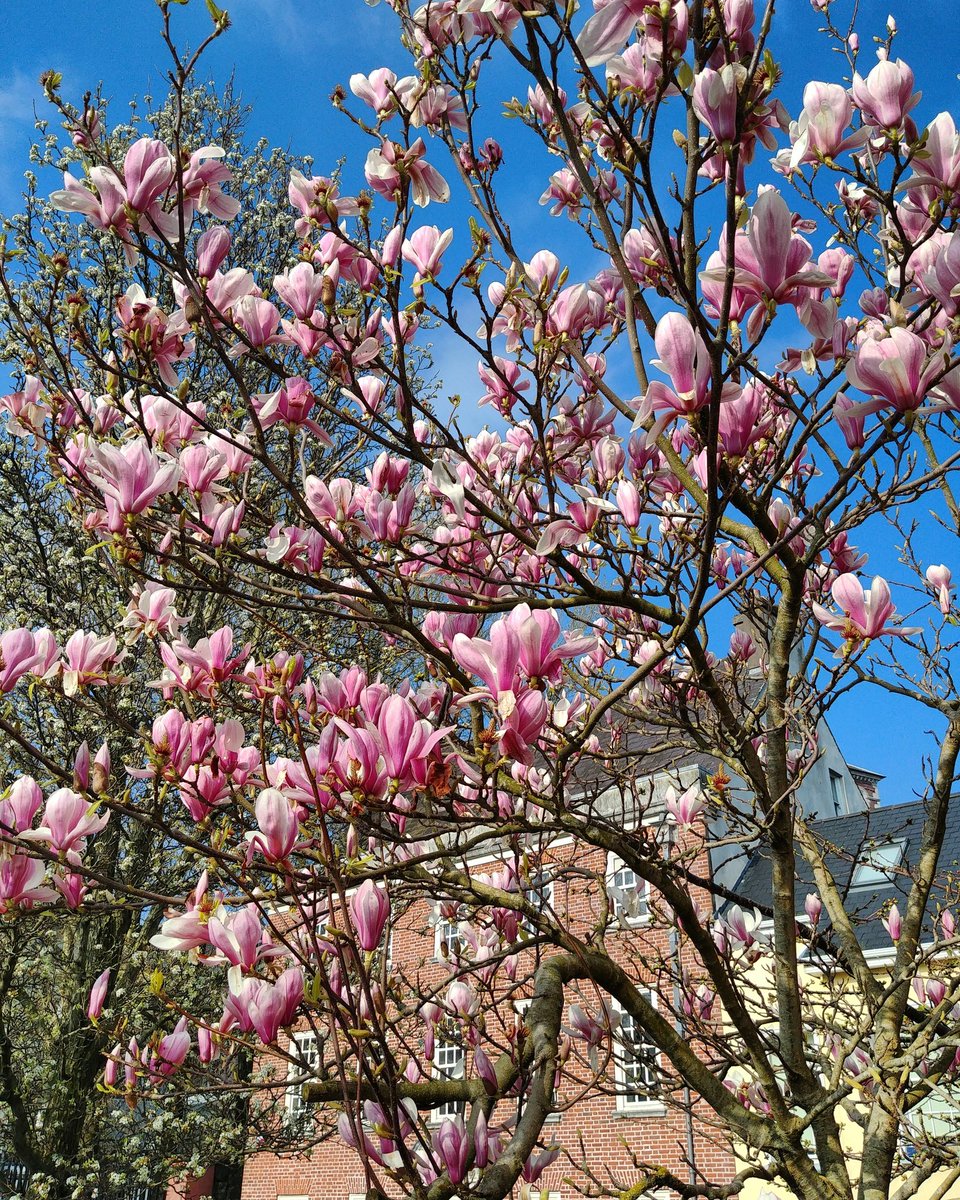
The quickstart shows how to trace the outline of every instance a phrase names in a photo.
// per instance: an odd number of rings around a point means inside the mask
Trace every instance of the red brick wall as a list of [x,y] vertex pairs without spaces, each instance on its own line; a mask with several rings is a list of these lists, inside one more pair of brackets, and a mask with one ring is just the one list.
[[[558,1140],[566,1151],[544,1174],[537,1185],[570,1200],[577,1194],[562,1178],[578,1175],[577,1164],[586,1162],[602,1181],[629,1186],[638,1178],[634,1160],[663,1165],[687,1179],[687,1113],[671,1103],[657,1111],[629,1113],[618,1111],[616,1096],[591,1090],[546,1125],[542,1141]],[[280,1157],[264,1151],[250,1159],[245,1169],[242,1200],[275,1200],[279,1196],[306,1196],[313,1200],[345,1200],[349,1195],[365,1193],[367,1187],[358,1155],[335,1138],[310,1149],[309,1157]],[[566,844],[547,851],[544,860],[557,865],[552,905],[559,919],[572,930],[584,934],[596,920],[603,901],[606,858],[600,851]],[[447,977],[450,971],[434,959],[434,928],[428,924],[432,909],[425,901],[399,915],[393,931],[392,958],[396,969],[431,984]],[[658,964],[671,962],[670,932],[655,922],[614,932],[605,938],[608,950],[640,984],[653,984]],[[734,1174],[733,1156],[719,1134],[711,1129],[707,1107],[695,1097],[691,1108],[696,1166],[704,1176],[725,1180]],[[694,856],[689,866],[704,877],[710,867],[698,839],[688,840]],[[585,985],[581,997],[568,990],[567,1000],[598,1012],[598,997]],[[504,1002],[500,1021],[514,1023],[514,1007]],[[496,862],[470,868],[483,875],[497,868]],[[506,1102],[501,1102],[493,1122],[502,1121]],[[560,1106],[569,1095],[569,1087],[558,1096]],[[580,1068],[585,1080],[589,1078],[589,1067]],[[495,1028],[496,1020],[488,1020],[488,1032]],[[710,899],[704,893],[702,903],[708,907]]]

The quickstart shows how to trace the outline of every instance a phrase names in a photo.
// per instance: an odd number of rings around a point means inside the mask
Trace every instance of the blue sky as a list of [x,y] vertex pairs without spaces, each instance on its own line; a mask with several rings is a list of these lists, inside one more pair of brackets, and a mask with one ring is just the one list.
[[[406,72],[407,60],[395,41],[395,18],[385,3],[372,9],[361,0],[221,0],[234,25],[205,58],[204,76],[221,81],[234,72],[238,89],[254,110],[250,133],[315,159],[317,170],[327,173],[343,153],[349,155],[347,178],[355,187],[366,149],[345,119],[331,111],[327,98],[336,83],[346,85],[351,73],[387,64]],[[63,95],[75,100],[102,81],[116,121],[123,119],[131,95],[164,94],[165,50],[159,36],[160,14],[153,0],[4,0],[0,52],[0,213],[16,207],[33,133],[34,111],[44,116],[46,107],[37,79],[50,67],[63,73]],[[871,36],[883,32],[889,12],[901,28],[896,51],[912,65],[924,97],[915,115],[921,124],[943,108],[960,109],[960,23],[953,3],[862,0],[859,21],[864,73],[872,63]],[[883,794],[888,801],[907,800],[919,781],[920,757],[934,748],[916,711],[862,691],[839,706],[830,720],[849,759],[888,775]],[[804,82],[811,78],[840,81],[843,63],[813,37],[819,21],[807,0],[781,0],[771,47],[786,73],[780,99],[795,116]],[[553,166],[543,157],[543,172],[530,184],[533,160],[524,163],[523,192],[515,195],[521,244],[553,246],[562,253],[566,221],[545,219],[536,201]],[[469,393],[474,368],[443,340],[437,344],[436,362],[449,390]],[[188,8],[171,7],[174,25],[184,40],[196,42],[210,26],[202,0],[192,0]],[[953,540],[930,544],[929,561],[950,561],[960,578]],[[425,223],[457,224],[455,212],[426,211]],[[837,23],[845,22],[852,0],[834,0]],[[499,135],[502,124],[491,109],[489,132]]]

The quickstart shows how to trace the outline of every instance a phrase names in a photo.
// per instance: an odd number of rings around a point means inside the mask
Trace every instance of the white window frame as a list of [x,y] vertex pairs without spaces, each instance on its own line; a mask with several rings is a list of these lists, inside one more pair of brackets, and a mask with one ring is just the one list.
[[[547,868],[540,868],[531,879],[530,884],[522,886],[521,891],[524,900],[538,908],[541,912],[553,908],[555,889],[555,879]],[[528,934],[535,934],[535,928],[527,918],[525,914],[521,914],[520,929]]]
[[[288,1125],[297,1126],[303,1125],[312,1114],[302,1095],[303,1083],[287,1085],[284,1096],[285,1119]],[[293,1033],[288,1051],[291,1055],[297,1053],[306,1059],[308,1069],[319,1062],[319,1048],[317,1036],[311,1029]],[[287,1079],[293,1079],[303,1074],[304,1068],[293,1062],[288,1062]]]
[[[435,1044],[431,1076],[435,1079],[445,1079],[458,1080],[465,1078],[466,1052],[463,1043],[448,1037],[440,1037],[441,1029],[438,1034]],[[465,1101],[452,1101],[435,1107],[431,1112],[431,1123],[438,1124],[448,1118],[465,1117]],[[454,1061],[448,1064],[437,1061],[453,1048],[458,1053]]]
[[[638,878],[633,870],[615,852],[608,852],[606,866],[606,890],[611,906],[610,911],[615,920],[622,920],[632,925],[641,925],[648,924],[651,918],[650,907],[650,887],[649,882]],[[616,883],[616,876],[622,872],[630,872],[635,881],[633,889],[637,896],[637,914],[631,916],[618,897],[614,894],[613,890],[630,891]]]
[[[625,1115],[647,1115],[662,1114],[666,1107],[661,1099],[654,1097],[638,1100],[629,1098],[625,1090],[633,1081],[628,1078],[624,1039],[622,1030],[624,1021],[634,1022],[632,1018],[615,1000],[612,1008],[620,1017],[620,1021],[614,1033],[613,1044],[614,1073],[617,1086],[617,1111]],[[639,989],[652,1007],[657,1008],[657,995],[653,990]],[[656,1061],[661,1053],[654,1043],[647,1042]],[[637,1056],[632,1054],[629,1066],[637,1063]]]
[[[459,958],[464,945],[464,940],[460,934],[461,920],[451,921],[437,915],[434,927],[434,958],[438,961],[454,961]],[[448,951],[448,958],[444,959],[442,952],[442,944],[446,940]]]
[[[904,860],[907,839],[889,839],[870,846],[859,856],[851,874],[849,886],[850,890],[857,890],[861,888],[890,886],[894,884]],[[876,860],[887,848],[898,852],[895,860],[889,861],[888,865],[880,865]],[[857,879],[861,873],[866,874],[867,878]]]

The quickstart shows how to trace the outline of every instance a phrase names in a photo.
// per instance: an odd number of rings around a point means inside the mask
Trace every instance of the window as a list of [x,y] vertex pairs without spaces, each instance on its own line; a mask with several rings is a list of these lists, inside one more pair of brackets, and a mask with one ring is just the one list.
[[[542,913],[548,913],[553,903],[554,891],[553,881],[545,871],[540,871],[532,875],[530,882],[523,886],[523,895],[526,901]],[[534,926],[525,916],[521,922],[522,929],[529,934],[536,932]]]
[[[463,945],[463,940],[460,934],[460,922],[459,915],[452,915],[451,910],[452,906],[446,902],[442,902],[435,911],[435,944],[434,957],[438,959],[457,959],[460,955]],[[445,910],[449,915],[443,915]]]
[[315,1071],[319,1063],[319,1053],[316,1035],[312,1032],[295,1033],[288,1051],[297,1061],[288,1064],[287,1079],[300,1081],[287,1086],[285,1097],[286,1120],[293,1125],[303,1125],[310,1115],[310,1108],[303,1096],[304,1076]]
[[867,886],[888,885],[895,879],[896,870],[902,862],[906,843],[904,839],[879,844],[869,848],[861,857],[854,869],[849,886],[856,888]]
[[[660,1087],[657,1067],[658,1051],[655,1045],[650,1041],[631,1015],[618,1008],[620,1019],[614,1046],[615,1075],[618,1086],[617,1104],[619,1109],[626,1111],[649,1109],[663,1110],[659,1097]],[[655,1004],[655,995],[650,991],[643,994],[650,1004]]]
[[[464,1075],[464,1050],[462,1044],[455,1040],[443,1040],[436,1043],[433,1062],[433,1076],[438,1079],[462,1079]],[[432,1110],[432,1119],[436,1122],[465,1115],[465,1101],[457,1100],[439,1106]]]
[[833,806],[835,815],[843,815],[847,810],[847,805],[843,778],[840,773],[830,768],[829,773],[829,777]]
[[612,915],[618,919],[641,921],[649,918],[649,888],[645,881],[640,880],[632,869],[624,864],[616,854],[609,854],[607,863],[606,886],[611,903]]

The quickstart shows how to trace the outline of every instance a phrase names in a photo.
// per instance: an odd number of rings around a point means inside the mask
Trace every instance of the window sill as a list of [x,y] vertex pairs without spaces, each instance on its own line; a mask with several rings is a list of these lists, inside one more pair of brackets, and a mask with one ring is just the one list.
[[659,1102],[653,1101],[646,1103],[625,1105],[616,1109],[612,1115],[616,1119],[625,1119],[658,1116],[663,1116],[667,1110],[666,1106]]

